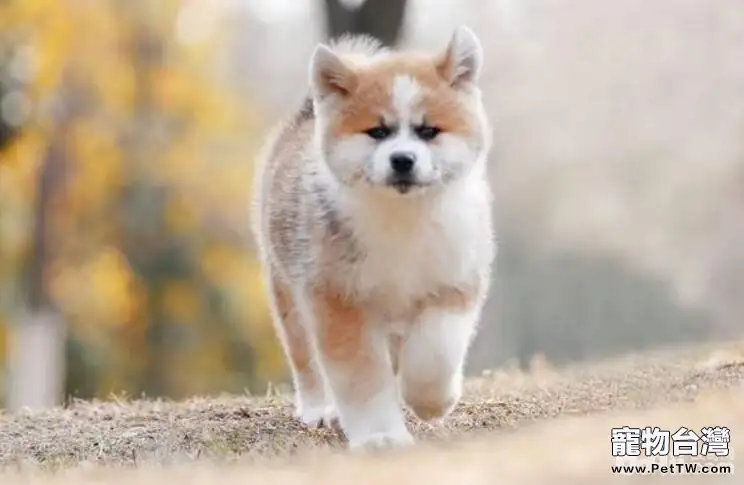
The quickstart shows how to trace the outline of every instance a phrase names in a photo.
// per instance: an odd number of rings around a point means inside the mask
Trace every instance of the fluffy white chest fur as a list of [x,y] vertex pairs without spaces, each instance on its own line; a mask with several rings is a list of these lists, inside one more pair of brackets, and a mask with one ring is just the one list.
[[448,188],[434,199],[392,199],[384,201],[346,200],[344,205],[350,216],[356,237],[366,256],[346,277],[347,288],[353,288],[357,296],[386,302],[387,311],[393,314],[404,309],[412,301],[440,288],[471,283],[488,267],[494,252],[491,231],[491,200],[490,189],[482,178],[474,175]]

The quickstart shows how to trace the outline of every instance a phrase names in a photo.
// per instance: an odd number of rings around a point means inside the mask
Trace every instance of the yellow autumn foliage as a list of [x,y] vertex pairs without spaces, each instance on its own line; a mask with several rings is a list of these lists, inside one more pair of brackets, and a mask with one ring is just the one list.
[[[233,94],[210,75],[210,54],[223,47],[219,36],[197,44],[181,45],[173,35],[179,0],[131,0],[10,0],[0,3],[0,45],[17,47],[28,56],[32,74],[23,89],[32,107],[31,116],[11,143],[0,148],[0,292],[12,288],[14,297],[0,301],[0,344],[4,338],[2,331],[24,304],[25,272],[31,260],[38,176],[52,150],[65,151],[47,204],[48,256],[44,270],[46,290],[69,326],[75,354],[71,390],[84,387],[103,397],[112,392],[156,392],[171,396],[241,389],[285,376],[281,353],[273,334],[260,278],[260,267],[245,241],[252,162],[263,130],[258,104],[250,113],[239,110]],[[75,366],[83,365],[97,379],[95,383],[76,384]]]

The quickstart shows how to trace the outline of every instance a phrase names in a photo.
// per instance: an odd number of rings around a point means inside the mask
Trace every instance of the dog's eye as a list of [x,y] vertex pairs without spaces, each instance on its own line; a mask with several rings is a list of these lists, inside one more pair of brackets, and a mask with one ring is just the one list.
[[415,132],[420,139],[427,141],[434,139],[442,130],[433,126],[428,126],[424,125],[415,128]]
[[377,126],[366,131],[365,133],[372,138],[376,140],[382,140],[386,138],[391,135],[391,131],[388,127],[382,126]]

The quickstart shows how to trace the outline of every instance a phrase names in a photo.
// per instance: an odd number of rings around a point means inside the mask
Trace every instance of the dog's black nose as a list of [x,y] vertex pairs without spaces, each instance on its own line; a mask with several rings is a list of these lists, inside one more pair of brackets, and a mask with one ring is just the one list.
[[398,152],[392,154],[390,158],[391,166],[394,172],[399,175],[406,175],[410,174],[414,166],[415,162],[415,157],[412,153],[402,152]]

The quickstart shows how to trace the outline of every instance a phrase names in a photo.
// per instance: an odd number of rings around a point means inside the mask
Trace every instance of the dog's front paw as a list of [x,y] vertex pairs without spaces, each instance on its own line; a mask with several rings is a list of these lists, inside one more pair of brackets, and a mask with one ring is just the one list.
[[316,429],[327,427],[338,428],[338,416],[336,410],[332,405],[328,404],[329,405],[323,405],[303,407],[297,411],[297,416],[302,423],[309,428]]
[[413,436],[406,430],[402,430],[397,432],[390,432],[374,433],[359,437],[349,441],[349,449],[353,452],[367,452],[388,450],[407,447],[416,444]]

